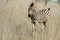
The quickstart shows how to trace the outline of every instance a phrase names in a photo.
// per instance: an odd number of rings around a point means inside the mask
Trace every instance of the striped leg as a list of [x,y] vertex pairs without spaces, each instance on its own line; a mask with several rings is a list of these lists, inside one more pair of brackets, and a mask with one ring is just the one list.
[[33,23],[32,28],[32,37],[34,37],[34,33],[35,29],[34,27],[35,25]]
[[46,21],[43,22],[44,28],[45,29],[47,21],[49,20],[47,18]]
[[35,31],[35,27],[34,29],[36,22],[35,24],[35,20],[32,20],[32,31],[33,33]]
[[35,25],[33,23],[32,28],[32,32],[36,31],[34,30],[35,28],[34,27]]
[[46,27],[46,21],[43,22],[44,27]]

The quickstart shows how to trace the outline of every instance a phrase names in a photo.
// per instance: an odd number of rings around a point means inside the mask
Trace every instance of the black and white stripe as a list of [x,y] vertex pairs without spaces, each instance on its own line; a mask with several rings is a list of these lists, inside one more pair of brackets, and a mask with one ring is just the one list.
[[44,9],[40,9],[42,10],[36,11],[36,9],[34,7],[34,3],[33,3],[29,6],[28,11],[28,16],[31,20],[33,25],[32,28],[33,32],[34,31],[34,27],[36,23],[43,23],[43,24],[46,28],[46,24],[47,18],[50,14],[50,8]]

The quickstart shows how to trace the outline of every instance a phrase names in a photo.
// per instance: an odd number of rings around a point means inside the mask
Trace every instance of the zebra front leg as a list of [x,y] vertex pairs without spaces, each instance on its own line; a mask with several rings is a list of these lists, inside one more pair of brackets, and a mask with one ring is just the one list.
[[35,28],[35,24],[36,24],[34,20],[32,20],[32,36],[34,36]]
[[34,37],[35,26],[36,25],[32,24],[32,37]]
[[35,26],[33,23],[32,28],[32,32],[36,31],[35,30],[34,26]]
[[36,31],[35,30],[35,24],[36,24],[34,20],[32,20],[32,32]]

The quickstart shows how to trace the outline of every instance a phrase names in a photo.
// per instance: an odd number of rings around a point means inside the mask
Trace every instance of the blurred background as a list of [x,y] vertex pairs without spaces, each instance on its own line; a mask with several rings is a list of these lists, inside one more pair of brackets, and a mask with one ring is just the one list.
[[[0,40],[60,40],[60,0],[0,0]],[[48,18],[48,21],[47,21],[45,29],[42,28],[44,27],[42,23],[36,25],[35,27],[36,31],[35,30],[33,38],[32,36],[32,24],[30,18],[28,18],[28,9],[29,5],[33,2],[34,2],[35,6],[37,9],[38,10],[40,10],[44,8],[51,8],[50,13],[51,14]],[[44,4],[47,3],[47,5]]]
[[[60,0],[47,0],[48,1],[56,3],[58,3],[59,5],[60,1]],[[46,0],[33,0],[36,2],[42,2],[42,3],[46,1]]]

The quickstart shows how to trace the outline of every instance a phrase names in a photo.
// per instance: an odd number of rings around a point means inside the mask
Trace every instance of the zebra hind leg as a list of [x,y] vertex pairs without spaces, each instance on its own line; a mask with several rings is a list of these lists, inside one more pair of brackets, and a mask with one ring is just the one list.
[[46,24],[48,20],[47,18],[46,21],[43,22],[44,28],[45,29],[46,28]]
[[45,28],[46,26],[46,22],[44,20],[43,24]]

